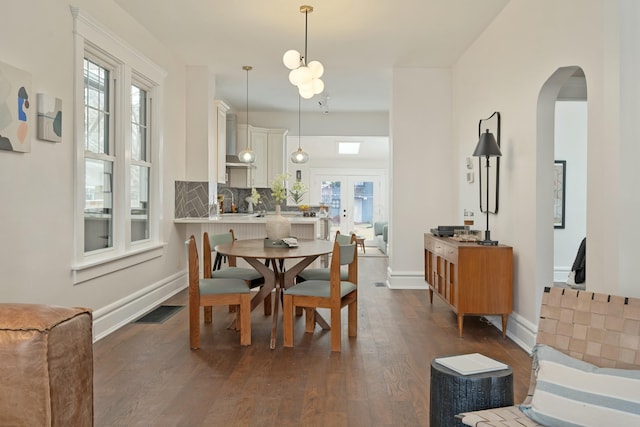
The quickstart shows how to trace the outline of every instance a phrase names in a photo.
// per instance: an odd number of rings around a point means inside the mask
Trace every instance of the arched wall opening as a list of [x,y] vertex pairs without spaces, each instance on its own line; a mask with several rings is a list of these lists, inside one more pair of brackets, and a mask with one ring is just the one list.
[[582,69],[578,66],[569,66],[559,68],[549,77],[540,90],[537,107],[536,140],[536,234],[536,310],[538,312],[544,288],[553,284],[554,280],[554,202],[553,189],[555,150],[555,125],[556,101],[561,90],[573,76],[583,74]]

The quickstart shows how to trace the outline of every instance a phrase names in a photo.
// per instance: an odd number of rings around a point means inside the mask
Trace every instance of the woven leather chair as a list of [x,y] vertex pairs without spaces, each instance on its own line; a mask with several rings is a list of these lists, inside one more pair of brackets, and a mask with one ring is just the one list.
[[239,306],[239,310],[235,310],[240,331],[240,345],[251,345],[251,323],[250,319],[251,307],[250,290],[244,280],[235,278],[200,278],[198,253],[194,236],[192,234],[188,242],[189,264],[189,317],[190,345],[191,349],[200,349],[200,306],[205,307],[205,323],[212,323],[212,306],[229,305]]
[[[336,239],[333,250],[330,271],[330,280],[307,280],[283,291],[283,311],[284,347],[293,347],[294,324],[293,319],[294,307],[303,307],[307,310],[306,323],[306,332],[312,332],[315,325],[315,308],[328,308],[331,313],[331,351],[341,351],[341,308],[348,306],[348,336],[356,337],[357,331],[357,254],[355,241],[346,245],[340,245]],[[340,279],[341,265],[348,265],[348,274],[346,282]]]
[[[640,369],[640,298],[628,298],[597,293],[558,288],[545,288],[542,301],[536,343],[552,347],[574,358],[590,363],[599,367],[633,369]],[[481,427],[541,426],[527,417],[517,406],[507,407],[464,413],[457,416],[465,425]],[[535,372],[532,372],[528,394],[523,404],[527,405],[531,403],[536,384]]]

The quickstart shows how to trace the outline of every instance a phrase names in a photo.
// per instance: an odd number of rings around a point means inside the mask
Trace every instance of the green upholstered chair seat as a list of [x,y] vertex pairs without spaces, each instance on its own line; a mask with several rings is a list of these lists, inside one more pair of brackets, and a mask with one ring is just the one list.
[[227,279],[219,278],[217,279],[200,279],[199,282],[200,295],[207,295],[234,294],[241,293],[247,293],[251,292],[244,280],[240,279],[226,278]]
[[[330,298],[330,282],[323,280],[309,280],[298,284],[284,291],[286,294],[304,296],[315,296]],[[340,281],[340,297],[342,297],[357,289],[356,285],[347,281]]]
[[241,279],[247,281],[251,281],[255,280],[262,279],[262,276],[256,270],[252,268],[234,267],[228,267],[226,268],[212,271],[211,278],[237,279]]
[[[303,279],[304,281],[315,280],[330,280],[330,268],[314,268],[312,269],[306,269],[299,273],[298,277]],[[348,271],[343,269],[340,274],[340,280],[347,280],[348,276]]]

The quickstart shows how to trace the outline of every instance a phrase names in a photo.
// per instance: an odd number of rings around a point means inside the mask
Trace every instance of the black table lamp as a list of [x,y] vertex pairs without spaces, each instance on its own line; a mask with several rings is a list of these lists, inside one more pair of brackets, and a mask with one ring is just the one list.
[[493,134],[487,129],[485,133],[481,135],[477,145],[473,153],[474,157],[486,157],[486,202],[487,202],[485,210],[486,214],[486,227],[484,240],[478,241],[478,244],[483,245],[494,246],[498,244],[498,241],[494,241],[490,239],[489,222],[489,177],[490,157],[498,157],[502,155],[499,147]]

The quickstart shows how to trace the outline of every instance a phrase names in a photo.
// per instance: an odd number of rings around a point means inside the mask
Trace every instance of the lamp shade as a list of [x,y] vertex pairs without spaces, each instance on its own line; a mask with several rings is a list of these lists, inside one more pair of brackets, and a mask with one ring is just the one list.
[[255,153],[251,150],[249,149],[245,149],[238,153],[238,155],[239,161],[243,163],[254,163],[256,159]]
[[493,134],[487,129],[485,133],[481,135],[477,145],[473,153],[473,156],[478,157],[497,157],[501,156],[501,152],[496,140]]
[[295,50],[288,50],[283,56],[283,62],[286,67],[291,70],[295,69],[299,67],[301,63],[301,56],[299,52]]
[[299,147],[296,151],[292,153],[291,157],[291,161],[294,163],[299,164],[307,163],[309,159],[309,155]]

